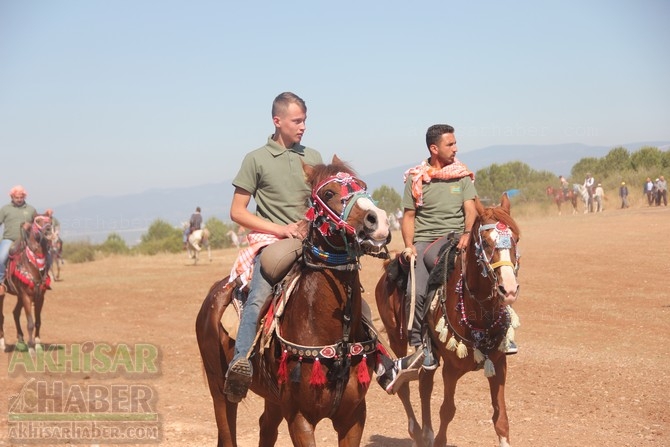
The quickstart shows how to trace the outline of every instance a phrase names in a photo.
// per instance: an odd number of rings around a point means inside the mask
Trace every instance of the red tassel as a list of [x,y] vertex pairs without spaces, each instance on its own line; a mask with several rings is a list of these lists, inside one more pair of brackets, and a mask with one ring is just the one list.
[[309,208],[305,215],[307,221],[314,221],[316,215],[314,207],[310,207],[312,208]]
[[358,380],[359,384],[363,386],[363,388],[367,388],[370,383],[370,377],[368,369],[367,361],[367,357],[364,353],[362,360],[359,362],[358,369]]
[[382,356],[390,357],[384,346],[380,343],[379,344],[378,342],[376,347],[378,352],[380,352]]
[[318,357],[317,357],[314,362],[310,379],[310,386],[320,387],[326,384],[326,377],[321,366],[321,363]]
[[330,234],[330,225],[328,222],[324,222],[319,228],[320,233],[324,236],[326,236]]
[[278,376],[278,382],[280,385],[288,381],[288,354],[287,350],[284,350],[280,359],[280,362],[277,374]]

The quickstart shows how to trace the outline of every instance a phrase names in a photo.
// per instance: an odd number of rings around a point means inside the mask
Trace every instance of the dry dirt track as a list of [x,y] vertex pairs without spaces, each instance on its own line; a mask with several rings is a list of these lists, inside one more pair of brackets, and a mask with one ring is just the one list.
[[[515,307],[523,323],[516,336],[522,351],[510,359],[507,393],[512,446],[670,446],[670,260],[670,209],[648,208],[614,210],[595,215],[557,216],[517,218],[522,228],[521,297]],[[42,340],[46,343],[76,343],[90,340],[111,343],[152,343],[161,348],[160,376],[142,381],[156,389],[163,426],[162,446],[215,446],[216,431],[210,397],[203,377],[194,332],[194,318],[211,283],[228,272],[235,253],[231,250],[214,252],[214,262],[191,267],[183,255],[163,255],[151,257],[113,257],[86,264],[66,264],[60,281],[48,295],[43,317]],[[497,446],[490,418],[491,413],[486,382],[481,372],[468,374],[459,384],[456,417],[449,429],[450,446]],[[374,383],[368,395],[368,417],[362,446],[410,447],[405,420],[398,398],[385,395]],[[257,421],[263,404],[257,396],[247,399],[239,410],[239,446],[257,445]],[[1,420],[0,445],[8,445],[6,412],[9,395],[18,393],[27,378],[4,375],[0,379]],[[366,299],[374,306],[373,290],[380,273],[378,259],[365,259],[362,273]],[[326,420],[318,426],[318,445],[335,446],[337,441]],[[281,425],[278,446],[290,445],[285,423]],[[436,386],[434,394],[434,425],[441,397],[441,386]],[[9,344],[15,343],[14,323],[4,323]],[[10,353],[0,358],[0,369],[7,371]],[[4,315],[9,316],[15,298],[9,296]],[[399,234],[391,245],[398,248]]]

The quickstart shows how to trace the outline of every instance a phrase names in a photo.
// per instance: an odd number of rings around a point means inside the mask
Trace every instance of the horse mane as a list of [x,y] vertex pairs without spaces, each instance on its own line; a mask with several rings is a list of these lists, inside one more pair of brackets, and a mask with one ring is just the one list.
[[344,172],[356,177],[358,176],[351,166],[347,163],[338,159],[329,164],[322,164],[314,165],[312,171],[307,176],[307,181],[311,186],[313,188],[328,177],[336,175],[337,173]]
[[484,209],[484,213],[481,215],[482,219],[487,219],[501,222],[505,224],[518,236],[520,236],[520,230],[517,224],[510,214],[503,209],[499,205],[495,207],[488,207]]

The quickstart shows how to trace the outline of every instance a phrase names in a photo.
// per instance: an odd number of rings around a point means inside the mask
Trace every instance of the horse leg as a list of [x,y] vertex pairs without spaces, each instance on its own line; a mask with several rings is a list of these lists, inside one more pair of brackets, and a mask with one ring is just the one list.
[[434,377],[436,369],[428,371],[424,370],[420,373],[419,382],[419,389],[421,406],[422,420],[422,430],[420,442],[415,439],[417,447],[421,447],[424,446],[429,447],[433,446],[434,440],[434,432],[432,424],[431,403],[431,397],[434,385]]
[[259,419],[259,426],[260,430],[259,437],[259,446],[275,446],[278,436],[278,428],[284,418],[281,413],[281,409],[278,405],[273,404],[266,400],[263,413]]
[[[355,409],[347,409],[347,415],[340,418],[333,418],[333,427],[338,434],[338,447],[356,447],[360,446],[364,429],[366,417],[366,402],[364,398]],[[345,422],[336,423],[336,420],[340,420],[344,419]]]
[[[27,322],[28,349],[31,354],[34,354],[35,342],[34,336],[35,332],[35,323],[33,311],[33,305],[31,297],[28,293],[21,293],[21,301],[26,316]],[[21,307],[18,301],[17,302],[17,307]],[[20,318],[20,309],[18,315]],[[15,313],[15,317],[17,316]]]
[[499,440],[499,447],[510,447],[509,440],[509,423],[506,408],[505,396],[506,366],[506,360],[504,357],[501,366],[502,367],[496,369],[496,374],[488,379],[490,388],[491,399],[493,411],[492,421]]
[[27,351],[27,346],[24,340],[24,334],[21,327],[20,318],[22,306],[22,302],[21,297],[22,293],[20,291],[17,297],[17,302],[14,308],[13,313],[16,328],[17,332],[17,336],[16,349],[19,351]]
[[4,302],[5,294],[1,294],[3,295],[0,295],[0,352],[5,352],[6,346],[4,336],[4,314],[3,310],[4,306]]
[[406,382],[398,389],[397,394],[402,404],[408,420],[408,433],[410,437],[414,442],[416,446],[420,446],[421,434],[421,426],[417,420],[415,413],[412,406],[411,400],[410,383]]
[[42,348],[40,337],[41,317],[41,312],[43,307],[44,301],[44,292],[38,292],[34,302],[35,326],[35,349],[41,352]]
[[289,433],[294,447],[316,447],[316,443],[314,433],[315,426],[305,419],[305,418],[301,413],[297,413],[289,420],[287,420],[289,429]]
[[463,371],[458,370],[456,366],[445,362],[442,368],[442,372],[444,387],[444,391],[443,402],[439,410],[440,420],[440,425],[433,445],[436,447],[447,447],[447,430],[449,423],[453,420],[456,411],[455,400],[455,395],[456,385],[459,379],[464,375]]
[[236,421],[238,404],[229,402],[225,397],[223,393],[223,379],[207,372],[206,374],[213,403],[215,416],[218,432],[218,440],[217,447],[236,447]]

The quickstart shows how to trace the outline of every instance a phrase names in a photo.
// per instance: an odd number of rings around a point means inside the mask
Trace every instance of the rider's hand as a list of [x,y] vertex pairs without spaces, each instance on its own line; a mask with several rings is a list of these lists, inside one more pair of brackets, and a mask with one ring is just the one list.
[[402,258],[406,261],[409,261],[412,255],[416,256],[416,250],[414,246],[410,246],[412,247],[406,247],[401,253]]

